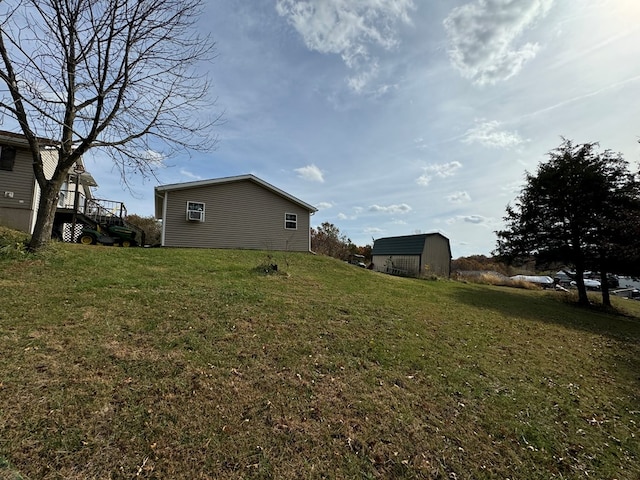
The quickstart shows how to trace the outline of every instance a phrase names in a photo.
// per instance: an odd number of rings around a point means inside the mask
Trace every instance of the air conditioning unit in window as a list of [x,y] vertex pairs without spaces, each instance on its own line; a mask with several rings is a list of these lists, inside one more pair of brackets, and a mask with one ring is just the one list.
[[201,211],[189,210],[187,212],[187,220],[192,221],[196,221],[203,222],[204,220],[204,212]]

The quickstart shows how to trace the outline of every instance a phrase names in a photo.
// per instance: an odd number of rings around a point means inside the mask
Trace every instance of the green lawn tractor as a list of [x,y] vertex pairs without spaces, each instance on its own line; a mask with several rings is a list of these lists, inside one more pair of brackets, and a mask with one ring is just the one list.
[[106,225],[102,226],[98,225],[95,230],[89,227],[84,227],[77,240],[79,243],[87,245],[99,244],[108,245],[118,245],[124,247],[138,246],[141,243],[136,239],[139,233],[133,228],[117,225]]

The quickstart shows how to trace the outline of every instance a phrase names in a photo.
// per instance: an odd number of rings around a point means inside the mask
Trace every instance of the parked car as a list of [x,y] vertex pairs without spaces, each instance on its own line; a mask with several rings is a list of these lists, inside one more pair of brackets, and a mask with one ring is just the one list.
[[568,274],[561,270],[557,272],[554,276],[554,282],[557,284],[565,286],[569,286],[573,278],[568,275]]
[[[601,282],[597,280],[586,278],[584,280],[584,284],[587,289],[594,290],[599,290],[601,287]],[[571,287],[576,287],[577,285],[576,280],[570,282]]]
[[362,268],[366,268],[366,264],[364,262],[365,258],[363,255],[357,254],[352,254],[349,256],[348,263],[350,264],[358,266]]
[[607,275],[607,283],[609,288],[618,288],[620,285],[619,279],[617,275],[616,275],[611,274]]
[[[567,273],[561,270],[554,275],[554,280],[556,283],[564,286],[569,285],[575,287],[575,273],[571,272]],[[601,284],[599,274],[595,272],[588,271],[584,273],[585,287],[593,289],[601,289]],[[613,274],[607,274],[607,280],[609,288],[618,288],[620,284],[618,277]]]

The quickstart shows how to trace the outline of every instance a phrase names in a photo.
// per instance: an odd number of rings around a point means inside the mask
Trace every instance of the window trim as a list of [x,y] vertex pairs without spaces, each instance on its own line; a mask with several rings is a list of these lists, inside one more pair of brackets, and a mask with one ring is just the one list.
[[[298,221],[297,217],[297,213],[285,213],[284,220],[284,228],[287,230],[297,230]],[[289,226],[289,224],[293,224],[293,226]],[[293,219],[291,218],[287,218],[291,216]]]
[[0,170],[5,171],[13,171],[15,166],[15,162],[17,154],[17,150],[15,147],[8,145],[0,145]]
[[[204,202],[194,201],[186,201],[186,220],[192,222],[205,222],[205,211],[206,205]],[[196,212],[201,214],[200,219],[195,219],[190,217],[191,212]]]

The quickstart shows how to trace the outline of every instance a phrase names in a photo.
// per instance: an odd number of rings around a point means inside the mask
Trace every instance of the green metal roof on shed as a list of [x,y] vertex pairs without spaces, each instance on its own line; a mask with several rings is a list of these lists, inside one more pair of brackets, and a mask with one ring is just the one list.
[[439,236],[446,239],[447,238],[439,233],[430,233],[428,234],[419,234],[403,236],[381,238],[374,241],[372,252],[372,255],[420,255],[424,250],[426,239],[431,236]]

